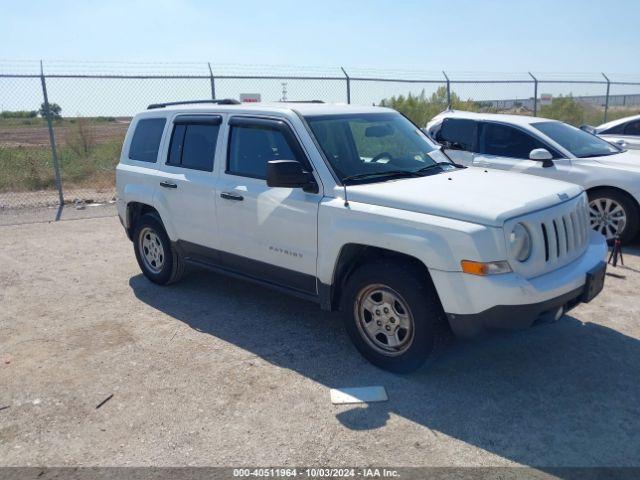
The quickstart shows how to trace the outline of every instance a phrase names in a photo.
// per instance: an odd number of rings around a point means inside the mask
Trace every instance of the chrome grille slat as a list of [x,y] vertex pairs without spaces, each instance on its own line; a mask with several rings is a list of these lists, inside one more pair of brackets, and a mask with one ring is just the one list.
[[575,229],[573,219],[570,213],[565,216],[568,230],[567,237],[569,245],[569,251],[573,251],[576,247],[575,238]]
[[587,208],[586,203],[579,206],[579,218],[581,226],[580,225],[581,239],[582,239],[581,243],[581,247],[586,245],[589,226],[588,223],[588,212]]
[[559,244],[559,256],[561,257],[565,256],[568,252],[568,248],[567,235],[562,216],[557,219],[553,221],[556,223],[558,232]]
[[544,243],[545,261],[548,261],[550,257],[549,256],[549,240],[548,233],[546,227],[544,223],[542,223],[540,227],[541,227],[541,230]]
[[580,229],[578,220],[578,216],[575,211],[574,211],[570,213],[572,220],[574,228],[574,240],[575,248],[578,248],[580,243],[579,240],[579,235]]
[[548,260],[550,262],[556,261],[558,257],[558,248],[557,243],[556,236],[554,232],[553,221],[546,221],[542,223],[544,223],[547,236],[548,240],[548,245],[549,249]]

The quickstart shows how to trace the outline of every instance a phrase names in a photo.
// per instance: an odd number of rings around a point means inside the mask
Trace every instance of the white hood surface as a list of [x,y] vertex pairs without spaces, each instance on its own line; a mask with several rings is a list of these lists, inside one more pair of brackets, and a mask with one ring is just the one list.
[[640,172],[640,151],[627,150],[621,153],[605,156],[586,159],[577,159],[580,160],[585,160],[596,161],[604,165],[616,168],[628,170],[635,172]]
[[451,218],[489,226],[501,227],[505,220],[559,204],[581,194],[582,188],[574,184],[532,176],[473,167],[416,178],[405,178],[359,185],[347,186],[348,198],[352,201]]

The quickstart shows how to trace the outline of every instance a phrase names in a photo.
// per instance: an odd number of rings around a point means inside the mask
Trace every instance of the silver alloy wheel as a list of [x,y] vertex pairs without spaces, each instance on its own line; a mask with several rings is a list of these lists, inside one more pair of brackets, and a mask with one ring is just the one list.
[[589,202],[589,208],[590,224],[591,228],[604,235],[607,240],[613,240],[617,234],[621,234],[625,227],[627,222],[627,217],[624,209],[621,204],[610,198],[603,197],[594,199]]
[[161,241],[157,233],[151,227],[144,227],[140,232],[138,241],[141,257],[146,268],[147,268],[153,273],[157,274],[161,272],[165,261],[165,252]]
[[414,337],[414,320],[407,303],[401,295],[386,285],[374,284],[363,288],[358,294],[354,306],[354,313],[358,328],[362,336],[373,349],[386,356],[398,356],[407,351],[411,345]]

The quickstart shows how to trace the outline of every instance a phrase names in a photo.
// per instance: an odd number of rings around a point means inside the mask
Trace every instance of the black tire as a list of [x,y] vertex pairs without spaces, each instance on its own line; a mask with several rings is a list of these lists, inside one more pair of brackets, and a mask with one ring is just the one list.
[[[160,219],[156,214],[150,213],[141,216],[138,220],[134,229],[133,238],[134,249],[137,261],[144,275],[151,281],[160,285],[166,285],[179,281],[184,272],[184,263],[180,256],[172,246]],[[156,272],[142,257],[146,254],[142,245],[141,234],[146,236],[151,232],[155,233],[157,240],[161,243],[162,261],[158,263]]]
[[[353,343],[363,356],[373,364],[383,369],[397,373],[406,373],[416,370],[427,360],[435,345],[438,325],[444,318],[443,310],[434,287],[424,271],[416,267],[409,262],[396,261],[390,259],[367,263],[359,267],[347,280],[341,300],[341,309],[345,327]],[[382,353],[379,348],[372,345],[376,343],[367,333],[358,313],[363,295],[370,291],[375,292],[378,285],[387,287],[400,297],[409,309],[409,316],[413,318],[413,338],[401,353]],[[389,324],[387,318],[385,329]]]
[[[600,199],[606,200],[607,199],[612,200],[622,207],[627,220],[625,225],[620,235],[621,244],[627,244],[637,236],[640,225],[640,214],[637,206],[633,199],[626,194],[617,190],[609,188],[600,188],[588,192],[588,196],[590,204]],[[593,229],[600,233],[604,232],[596,228]],[[614,238],[606,238],[611,243]]]

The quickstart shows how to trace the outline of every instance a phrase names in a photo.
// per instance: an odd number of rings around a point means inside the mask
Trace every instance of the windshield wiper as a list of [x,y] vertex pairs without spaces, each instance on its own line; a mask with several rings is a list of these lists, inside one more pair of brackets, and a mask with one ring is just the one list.
[[424,176],[420,173],[415,171],[399,170],[388,170],[390,171],[379,172],[363,173],[351,175],[342,178],[342,183],[345,185],[355,180],[359,180],[388,177],[392,178],[401,177],[419,177]]
[[446,170],[441,166],[443,165],[447,165],[452,167],[456,167],[450,162],[446,162],[440,161],[442,162],[437,162],[433,164],[429,165],[426,166],[414,171],[414,173],[425,173],[432,169],[437,168],[435,167],[440,168],[441,172],[442,171]]

